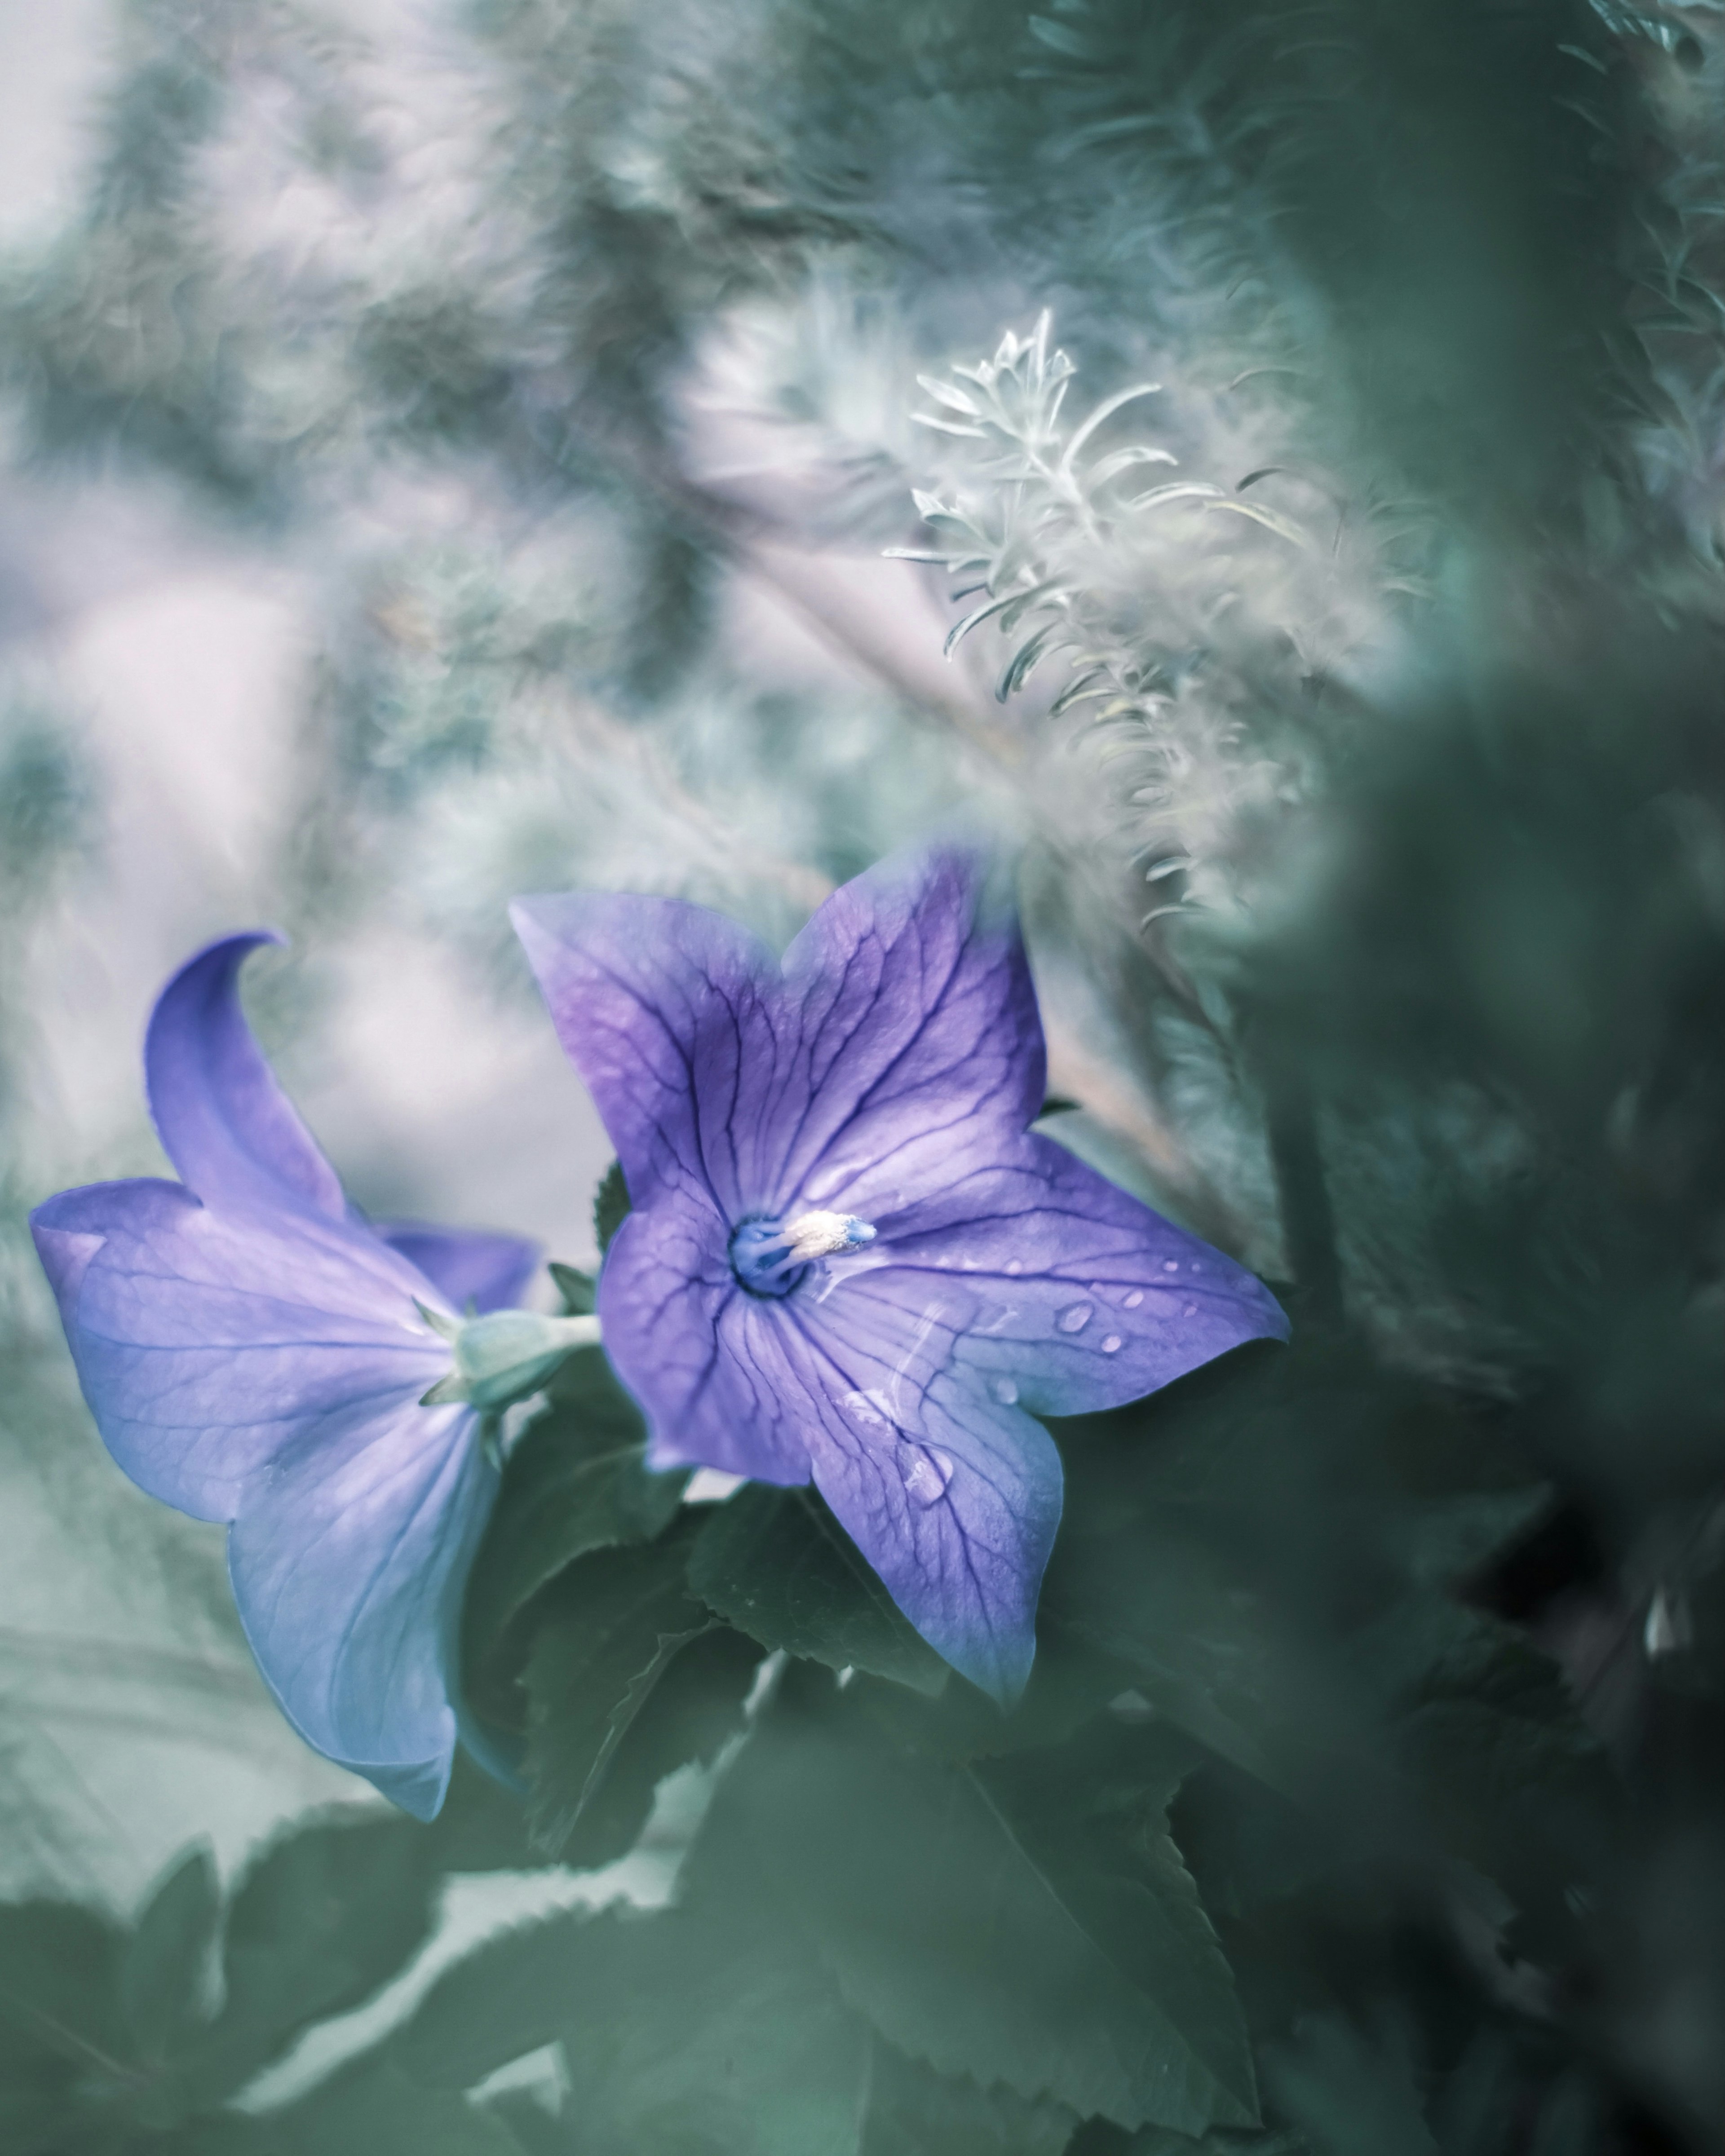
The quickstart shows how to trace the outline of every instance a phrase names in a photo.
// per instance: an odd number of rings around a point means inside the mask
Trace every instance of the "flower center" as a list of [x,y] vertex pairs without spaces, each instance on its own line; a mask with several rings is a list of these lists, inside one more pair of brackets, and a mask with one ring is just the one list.
[[783,1296],[800,1283],[811,1263],[873,1241],[877,1231],[872,1224],[856,1217],[812,1209],[785,1223],[758,1218],[743,1221],[732,1234],[728,1251],[734,1275],[746,1290],[759,1296]]

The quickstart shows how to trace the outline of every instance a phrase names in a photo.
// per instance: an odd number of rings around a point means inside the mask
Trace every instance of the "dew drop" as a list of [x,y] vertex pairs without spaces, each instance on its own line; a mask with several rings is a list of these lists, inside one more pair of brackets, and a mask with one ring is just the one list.
[[1015,1258],[1008,1261],[1004,1269],[1008,1274],[1015,1276],[1021,1274],[1024,1269],[1022,1260]]
[[1195,1275],[1201,1273],[1204,1268],[1201,1260],[1194,1260],[1191,1261],[1189,1270]]
[[1187,1304],[1183,1312],[1183,1317],[1188,1318],[1193,1317],[1197,1314],[1198,1307],[1195,1304]]
[[1093,1306],[1088,1302],[1079,1302],[1069,1306],[1059,1313],[1056,1321],[1057,1327],[1063,1332],[1075,1334],[1081,1331],[1088,1322],[1093,1313]]
[[1002,1404],[1011,1405],[1016,1403],[1019,1396],[1018,1385],[1010,1378],[1001,1377],[992,1380],[991,1389],[996,1399]]
[[1170,1260],[1164,1261],[1163,1269],[1166,1273],[1172,1274],[1177,1273],[1179,1268],[1178,1260]]
[[1110,1334],[1103,1337],[1100,1344],[1102,1353],[1111,1355],[1118,1352],[1123,1344],[1122,1337],[1117,1334]]
[[937,1450],[913,1451],[902,1476],[906,1491],[916,1501],[924,1507],[933,1505],[944,1495],[952,1476],[953,1465],[949,1458]]
[[1134,1289],[1124,1297],[1124,1307],[1130,1309],[1136,1309],[1141,1306],[1144,1299],[1142,1291]]

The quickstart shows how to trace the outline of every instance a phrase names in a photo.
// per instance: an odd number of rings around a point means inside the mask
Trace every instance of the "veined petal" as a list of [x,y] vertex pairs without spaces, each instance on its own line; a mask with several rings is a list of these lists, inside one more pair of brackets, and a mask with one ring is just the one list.
[[795,1049],[777,1105],[783,1147],[773,1195],[774,1207],[811,1204],[874,1220],[914,1193],[940,1186],[969,1167],[996,1158],[1040,1110],[1045,1087],[1045,1052],[1032,983],[1015,919],[988,904],[983,858],[956,848],[885,861],[832,894],[789,947],[784,966],[787,1014],[780,1026]]
[[617,1150],[632,1197],[644,1206],[662,1188],[702,1197],[731,1220],[764,1201],[758,1148],[768,1139],[780,1061],[773,1013],[780,994],[778,970],[768,949],[739,924],[711,911],[668,899],[579,894],[517,900],[511,912],[563,1046],[592,1094]]
[[874,1329],[883,1344],[909,1342],[932,1304],[945,1305],[953,1364],[1040,1414],[1067,1415],[1120,1405],[1148,1394],[1250,1338],[1287,1337],[1287,1318],[1256,1277],[1107,1181],[1056,1143],[1031,1133],[1003,1162],[956,1179],[944,1189],[883,1223],[865,1260],[832,1267],[838,1281],[821,1307],[829,1319]]
[[31,1216],[37,1246],[57,1294],[80,1381],[105,1441],[122,1470],[148,1492],[200,1518],[233,1520],[249,1476],[329,1415],[370,1404],[413,1404],[448,1366],[447,1348],[419,1320],[413,1299],[435,1291],[405,1260],[363,1230],[311,1214],[230,1218],[207,1209],[179,1184],[141,1180],[83,1188],[49,1200]]
[[732,1274],[724,1229],[706,1207],[674,1193],[648,1210],[627,1216],[612,1245],[601,1274],[598,1304],[607,1354],[644,1412],[649,1432],[649,1463],[658,1470],[698,1464],[780,1485],[807,1481],[809,1461],[800,1399],[778,1391],[779,1360],[772,1342],[776,1307],[742,1291]]
[[780,1384],[805,1419],[814,1483],[911,1624],[955,1668],[1006,1706],[1022,1693],[1034,1659],[1036,1599],[1062,1509],[1060,1455],[1047,1432],[1027,1414],[943,1373],[912,1379],[899,1358],[874,1351],[869,1341],[797,1315],[773,1327],[772,1339],[781,1357]]
[[224,937],[194,956],[174,976],[157,1002],[146,1038],[146,1076],[151,1113],[165,1150],[185,1184],[208,1204],[234,1211],[293,1208],[340,1219],[347,1209],[339,1180],[277,1083],[244,1019],[236,988],[239,968],[254,948],[282,940],[271,931]]
[[421,1222],[372,1223],[372,1231],[429,1281],[454,1312],[464,1312],[470,1302],[481,1314],[517,1306],[539,1264],[542,1252],[537,1243],[501,1234],[440,1229]]
[[305,1426],[292,1446],[249,1479],[229,1539],[229,1568],[239,1611],[260,1669],[294,1727],[316,1750],[367,1779],[399,1805],[423,1819],[436,1814],[446,1789],[457,1729],[450,1695],[461,1584],[494,1499],[497,1479],[475,1440],[475,1418],[465,1408],[429,1409],[399,1401],[341,1409]]

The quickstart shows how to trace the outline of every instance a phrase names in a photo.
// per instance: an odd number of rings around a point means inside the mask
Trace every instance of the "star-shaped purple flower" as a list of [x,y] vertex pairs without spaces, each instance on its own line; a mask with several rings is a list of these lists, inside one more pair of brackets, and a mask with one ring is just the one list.
[[877,867],[834,893],[778,963],[751,934],[724,916],[674,901],[576,895],[519,901],[514,917],[566,1050],[592,1092],[619,1156],[633,1206],[605,1259],[598,1301],[607,1352],[648,1418],[655,1466],[705,1466],[776,1484],[814,1483],[917,1630],[958,1670],[1005,1703],[1021,1692],[1034,1653],[1034,1604],[1062,1506],[1060,1458],[1036,1414],[1065,1415],[1127,1404],[1254,1336],[1286,1337],[1284,1314],[1257,1280],[1027,1127],[1044,1102],[1045,1050],[1017,923],[985,901],[982,865],[967,852],[945,850]]
[[135,1179],[74,1189],[42,1204],[31,1221],[86,1398],[116,1460],[144,1490],[196,1517],[229,1522],[228,1563],[239,1611],[261,1669],[288,1717],[308,1743],[422,1818],[436,1813],[447,1785],[456,1732],[450,1676],[460,1589],[497,1482],[472,1404],[421,1405],[422,1396],[448,1377],[463,1306],[494,1311],[515,1302],[537,1261],[534,1247],[510,1237],[370,1225],[348,1207],[336,1175],[281,1091],[247,1027],[236,994],[239,966],[264,934],[220,941],[187,962],[159,998],[146,1035],[146,1075],[156,1127],[182,1182]]

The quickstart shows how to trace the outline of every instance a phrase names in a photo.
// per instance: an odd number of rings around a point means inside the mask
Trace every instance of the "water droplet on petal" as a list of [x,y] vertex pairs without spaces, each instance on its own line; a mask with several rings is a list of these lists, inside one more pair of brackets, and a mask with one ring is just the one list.
[[1142,1291],[1134,1289],[1124,1297],[1124,1306],[1129,1309],[1136,1309],[1141,1306],[1144,1299]]
[[1070,1334],[1075,1334],[1081,1331],[1088,1322],[1093,1313],[1093,1306],[1088,1302],[1079,1302],[1069,1306],[1059,1313],[1056,1322],[1060,1331]]
[[1111,1355],[1118,1352],[1123,1344],[1121,1336],[1115,1334],[1110,1334],[1103,1337],[1100,1344],[1102,1353]]
[[1019,1396],[1018,1385],[1010,1378],[1002,1377],[992,1380],[991,1389],[996,1399],[1002,1404],[1011,1405],[1016,1403]]
[[1203,1269],[1202,1260],[1194,1260],[1191,1261],[1189,1269],[1195,1275],[1202,1272]]
[[1022,1260],[1015,1258],[1007,1261],[1005,1270],[1008,1274],[1014,1276],[1021,1274],[1024,1269]]
[[926,1507],[937,1502],[945,1493],[953,1471],[952,1460],[935,1450],[924,1450],[906,1447],[907,1458],[901,1462],[905,1489],[916,1502]]
[[1189,1318],[1194,1317],[1197,1313],[1198,1306],[1194,1304],[1187,1304],[1183,1312],[1183,1317]]
[[1173,1260],[1164,1261],[1163,1267],[1164,1271],[1169,1274],[1177,1273],[1179,1269],[1178,1261]]

